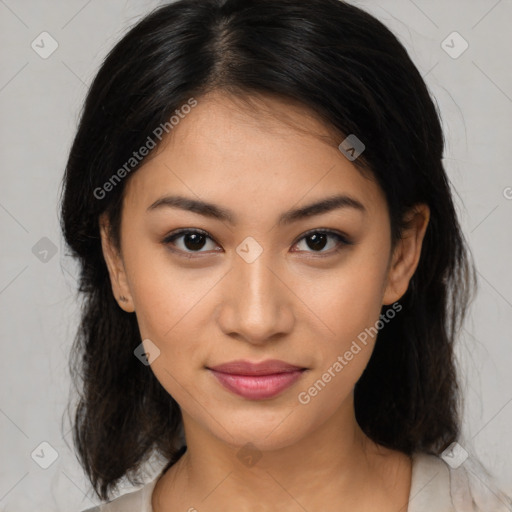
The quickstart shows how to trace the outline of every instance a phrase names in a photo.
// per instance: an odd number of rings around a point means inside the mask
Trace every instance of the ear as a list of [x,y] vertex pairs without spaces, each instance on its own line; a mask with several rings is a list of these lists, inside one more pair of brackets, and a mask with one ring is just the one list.
[[108,270],[113,293],[116,300],[121,308],[127,312],[134,312],[135,310],[131,293],[129,288],[125,269],[122,258],[114,244],[110,235],[110,225],[105,214],[101,214],[99,222],[102,248],[103,254]]
[[422,245],[427,226],[430,218],[430,210],[427,204],[417,204],[406,214],[407,228],[403,231],[402,236],[396,245],[388,271],[387,280],[382,303],[385,305],[390,305],[397,301],[406,293],[411,279],[417,267],[420,258]]

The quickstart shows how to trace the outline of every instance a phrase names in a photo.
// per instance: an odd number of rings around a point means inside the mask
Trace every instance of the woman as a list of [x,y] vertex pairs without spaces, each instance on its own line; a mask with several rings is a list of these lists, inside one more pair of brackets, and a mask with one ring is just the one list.
[[496,489],[459,441],[460,415],[453,346],[471,296],[474,273],[452,201],[450,187],[442,162],[443,137],[439,119],[425,85],[402,45],[381,23],[363,11],[338,0],[182,0],[157,9],[131,29],[106,58],[89,91],[64,178],[62,225],[66,241],[80,264],[84,309],[73,356],[81,397],[75,413],[74,438],[80,460],[99,498],[108,501],[122,476],[139,486],[142,465],[153,452],[166,461],[160,474],[140,489],[93,510],[122,511],[218,510],[441,511],[511,510],[512,501]]

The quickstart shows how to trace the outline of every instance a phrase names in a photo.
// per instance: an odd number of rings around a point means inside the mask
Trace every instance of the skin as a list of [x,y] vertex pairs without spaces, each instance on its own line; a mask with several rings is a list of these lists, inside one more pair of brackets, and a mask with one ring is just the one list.
[[[296,104],[269,97],[254,99],[252,109],[219,93],[210,93],[176,126],[158,152],[131,176],[126,186],[121,225],[121,251],[117,251],[109,239],[107,218],[100,218],[102,242],[114,294],[121,308],[136,314],[143,341],[148,339],[161,351],[150,367],[160,382],[181,406],[188,451],[157,483],[151,500],[155,512],[174,510],[223,511],[406,511],[411,481],[411,460],[401,453],[376,445],[362,431],[355,420],[353,390],[371,355],[375,339],[370,337],[367,344],[307,405],[298,402],[298,393],[308,390],[351,345],[358,335],[378,322],[382,305],[394,304],[404,294],[417,266],[430,211],[426,205],[419,205],[408,214],[412,224],[393,251],[391,246],[389,217],[384,193],[374,181],[367,179],[335,146],[327,143],[329,133],[322,123]],[[273,399],[247,400],[223,388],[205,367],[237,359],[260,361],[273,357],[308,369],[298,382]],[[367,210],[363,213],[353,208],[341,208],[297,220],[286,226],[276,221],[283,212],[315,202],[335,194],[346,194],[360,201]],[[235,224],[176,208],[162,207],[146,211],[155,201],[170,193],[207,201],[233,212]],[[347,235],[354,245],[343,245],[334,235],[317,247],[304,234],[311,229],[329,229]],[[196,245],[184,236],[166,244],[161,242],[171,233],[183,228],[205,230],[209,235]],[[263,252],[250,264],[235,251],[248,236],[256,240]],[[248,465],[237,455],[249,443],[257,464]]]

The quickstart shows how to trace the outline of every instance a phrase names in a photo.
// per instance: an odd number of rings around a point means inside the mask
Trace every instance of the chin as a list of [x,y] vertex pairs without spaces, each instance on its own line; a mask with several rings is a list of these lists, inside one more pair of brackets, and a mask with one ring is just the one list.
[[299,419],[297,413],[291,413],[289,408],[285,408],[281,411],[263,412],[253,412],[245,414],[238,414],[229,420],[216,416],[217,422],[212,425],[209,421],[212,434],[238,451],[249,447],[262,452],[283,449],[299,441],[308,434],[308,425],[303,419]]

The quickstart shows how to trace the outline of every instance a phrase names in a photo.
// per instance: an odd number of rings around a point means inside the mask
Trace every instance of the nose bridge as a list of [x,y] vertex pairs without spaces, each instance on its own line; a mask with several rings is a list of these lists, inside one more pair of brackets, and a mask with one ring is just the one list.
[[271,250],[265,248],[255,239],[249,236],[244,239],[236,249],[237,256],[234,257],[234,267],[236,278],[246,285],[240,288],[246,294],[250,301],[262,302],[266,295],[271,295],[270,290],[275,287],[275,276],[269,267],[276,265],[272,260],[274,256]]
[[270,297],[274,295],[274,300],[277,292],[276,287],[276,277],[270,269],[271,264],[269,251],[259,255],[253,262],[248,262],[241,258],[237,261],[235,272],[238,276],[241,282],[246,284],[241,288],[243,292],[240,299],[247,298],[249,302],[258,304],[266,302],[269,303]]
[[286,293],[286,288],[273,269],[273,256],[270,251],[258,250],[249,242],[248,247],[241,244],[238,249],[249,249],[235,257],[231,274],[230,297],[227,299],[231,313],[228,323],[223,326],[233,333],[237,333],[252,342],[260,342],[279,332],[288,331],[291,325],[292,312],[290,310],[289,298]]

